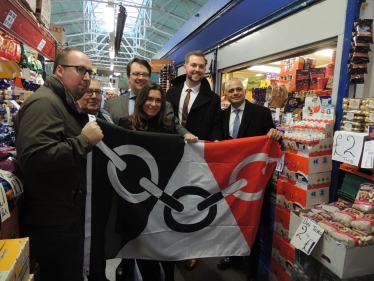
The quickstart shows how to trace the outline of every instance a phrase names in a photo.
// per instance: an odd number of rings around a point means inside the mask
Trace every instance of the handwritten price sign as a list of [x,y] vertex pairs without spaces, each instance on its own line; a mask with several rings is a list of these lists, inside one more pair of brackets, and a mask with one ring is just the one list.
[[353,165],[358,166],[361,156],[363,150],[364,142],[369,135],[366,133],[358,133],[347,131],[336,131],[334,134],[334,138],[332,156],[332,160],[347,163]]
[[291,244],[296,248],[302,251],[308,255],[310,255],[310,254],[325,231],[311,220],[305,217],[295,233],[291,241]]

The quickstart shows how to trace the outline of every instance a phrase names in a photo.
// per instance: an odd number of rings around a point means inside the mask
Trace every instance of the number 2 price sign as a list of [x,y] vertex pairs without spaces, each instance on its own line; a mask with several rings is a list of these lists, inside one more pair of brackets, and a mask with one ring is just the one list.
[[313,221],[305,217],[292,238],[291,243],[294,247],[302,251],[308,255],[310,255],[310,254],[323,234],[324,230],[313,222]]
[[332,155],[332,160],[350,164],[353,165],[358,166],[362,153],[364,143],[365,139],[368,135],[367,133],[358,133],[346,131],[336,131],[334,134],[334,139]]

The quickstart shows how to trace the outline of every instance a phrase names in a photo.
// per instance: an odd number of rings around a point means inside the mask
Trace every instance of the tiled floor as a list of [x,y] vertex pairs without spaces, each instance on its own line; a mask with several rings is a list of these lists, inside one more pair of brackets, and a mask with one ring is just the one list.
[[[205,259],[200,259],[197,266],[194,270],[190,271],[186,271],[184,268],[184,262],[178,262],[175,269],[175,281],[237,281],[245,281],[246,279],[244,274],[241,269],[237,269],[233,268],[223,271],[217,270],[216,264],[221,258],[207,258]],[[120,261],[120,259],[107,260],[106,277],[111,281],[115,281],[115,270]],[[267,281],[268,279],[264,274],[260,274],[259,281]],[[135,281],[140,281],[142,280],[138,273]]]

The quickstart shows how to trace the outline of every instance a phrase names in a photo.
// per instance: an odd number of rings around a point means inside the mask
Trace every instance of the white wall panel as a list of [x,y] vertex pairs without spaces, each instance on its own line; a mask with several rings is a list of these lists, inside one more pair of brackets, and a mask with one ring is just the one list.
[[218,54],[217,65],[218,69],[224,69],[236,65],[269,56],[314,43],[338,36],[344,33],[347,0],[327,0],[312,6],[259,31],[249,35],[218,50]]
[[[327,41],[334,38],[337,42],[335,73],[338,73],[341,65],[341,56],[344,34],[347,4],[347,0],[326,0],[303,10],[270,26],[258,31],[219,49],[217,59],[217,69],[220,70],[231,68],[244,63],[258,60],[269,57],[275,56],[280,53],[291,55],[296,50],[309,45],[315,45],[319,42]],[[338,79],[335,80],[332,97],[334,105],[336,100],[338,89]],[[218,80],[216,85],[219,89],[220,80]]]

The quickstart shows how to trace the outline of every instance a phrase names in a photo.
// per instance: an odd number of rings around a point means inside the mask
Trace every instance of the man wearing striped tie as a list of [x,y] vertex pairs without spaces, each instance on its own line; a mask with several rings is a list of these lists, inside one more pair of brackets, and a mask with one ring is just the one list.
[[[275,129],[269,108],[254,104],[251,103],[245,99],[245,90],[242,82],[237,79],[232,79],[225,84],[225,94],[231,105],[222,112],[223,135],[224,139],[229,139],[268,135],[270,139],[278,140],[282,137],[281,133]],[[251,255],[244,257],[227,257],[218,262],[217,267],[222,270],[226,269],[232,266],[239,265],[244,262],[244,266],[248,281],[253,281],[257,280],[259,259],[260,257],[260,241],[258,233],[256,239],[251,250]]]

